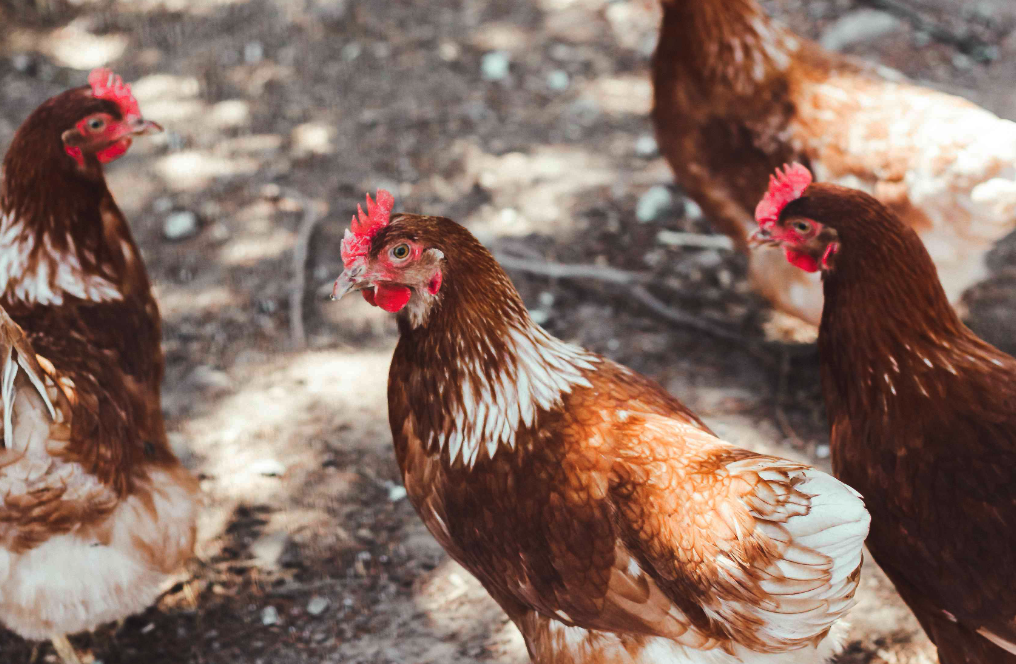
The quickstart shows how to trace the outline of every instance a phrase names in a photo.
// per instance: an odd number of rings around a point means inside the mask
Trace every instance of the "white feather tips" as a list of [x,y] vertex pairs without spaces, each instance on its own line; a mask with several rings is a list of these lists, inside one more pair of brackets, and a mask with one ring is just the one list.
[[454,415],[454,424],[447,434],[433,433],[442,450],[447,449],[451,464],[459,458],[466,467],[473,467],[482,449],[489,458],[493,458],[502,446],[514,450],[519,429],[533,427],[539,411],[560,406],[563,396],[580,386],[592,386],[583,373],[593,368],[598,359],[584,350],[556,339],[534,324],[521,328],[513,328],[507,339],[506,357],[502,358],[501,371],[493,377],[488,376],[477,360],[462,365],[461,398]]

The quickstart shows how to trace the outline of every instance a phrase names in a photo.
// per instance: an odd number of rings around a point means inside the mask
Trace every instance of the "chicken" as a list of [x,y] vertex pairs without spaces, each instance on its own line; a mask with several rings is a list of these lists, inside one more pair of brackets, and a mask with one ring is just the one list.
[[918,236],[889,208],[863,192],[824,183],[812,184],[809,170],[796,164],[775,177],[757,212],[760,241],[782,246],[787,260],[800,269],[823,274],[826,305],[819,330],[822,384],[831,430],[832,465],[836,476],[862,493],[873,518],[868,547],[937,646],[941,664],[1000,664],[1016,660],[1016,360],[976,337],[957,317],[936,275],[935,265]]
[[335,284],[333,298],[358,289],[369,303],[398,314],[400,336],[389,374],[389,417],[398,461],[409,498],[435,538],[453,558],[474,574],[520,629],[537,664],[734,664],[821,662],[837,650],[841,632],[834,623],[852,606],[869,519],[860,497],[848,487],[808,465],[742,450],[718,439],[695,415],[654,382],[591,352],[553,338],[532,321],[512,283],[489,252],[464,228],[449,219],[406,214],[389,217],[393,197],[382,190],[355,219],[342,244],[344,271]]
[[[896,72],[828,51],[768,20],[756,0],[663,0],[662,29],[653,62],[654,106],[652,113],[660,148],[684,188],[712,220],[744,252],[753,226],[751,210],[765,191],[766,176],[783,163],[797,161],[811,168],[818,179],[864,190],[879,199],[920,235],[933,259],[950,302],[957,304],[963,291],[986,276],[985,255],[995,242],[1016,228],[1016,126],[963,99],[912,84]],[[749,256],[749,280],[778,309],[816,325],[822,314],[822,290],[817,276],[797,270],[771,252],[755,252]]]
[[0,201],[0,351],[2,363],[3,446],[0,450],[0,622],[26,639],[51,639],[66,662],[79,661],[65,636],[145,609],[156,597],[163,583],[194,551],[197,483],[170,450],[159,403],[164,361],[160,345],[160,317],[141,255],[103,177],[102,165],[124,155],[135,136],[162,129],[143,118],[129,87],[108,69],[91,72],[88,85],[67,91],[44,102],[19,128],[6,155]]

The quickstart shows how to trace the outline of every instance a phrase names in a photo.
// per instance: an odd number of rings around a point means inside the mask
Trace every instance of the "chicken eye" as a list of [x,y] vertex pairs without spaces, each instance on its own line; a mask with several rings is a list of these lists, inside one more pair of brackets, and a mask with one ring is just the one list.
[[90,130],[95,131],[101,130],[105,125],[105,121],[101,118],[96,117],[88,121],[87,125]]
[[392,257],[397,260],[403,260],[408,257],[410,253],[410,249],[408,245],[404,243],[396,246],[392,249],[390,253]]
[[793,227],[798,233],[804,234],[810,232],[811,226],[808,222],[799,220],[792,223]]

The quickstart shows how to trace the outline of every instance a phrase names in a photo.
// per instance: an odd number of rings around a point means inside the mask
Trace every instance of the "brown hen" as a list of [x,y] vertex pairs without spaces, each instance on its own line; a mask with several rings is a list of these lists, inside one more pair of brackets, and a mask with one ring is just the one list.
[[936,275],[935,265],[914,230],[906,226],[890,209],[866,193],[826,183],[812,184],[808,171],[798,164],[776,177],[758,212],[761,239],[781,245],[787,258],[799,267],[822,270],[826,305],[819,330],[823,390],[830,423],[834,475],[862,493],[873,520],[867,546],[938,648],[941,664],[1016,664],[1016,380],[1016,360],[979,339],[959,321]]
[[0,464],[0,622],[27,639],[52,638],[65,662],[79,661],[65,636],[144,610],[156,597],[164,581],[193,553],[197,483],[169,448],[159,402],[164,359],[160,347],[160,317],[141,255],[103,177],[102,165],[126,153],[134,136],[161,129],[143,118],[129,88],[109,70],[95,70],[86,85],[46,100],[19,128],[5,158],[0,197],[0,359],[4,363],[2,397],[4,424]]
[[[919,234],[933,259],[950,302],[956,304],[964,291],[986,275],[985,254],[1016,225],[1016,123],[999,118],[963,99],[913,84],[896,72],[828,51],[769,20],[756,0],[664,0],[660,40],[653,61],[654,102],[653,117],[660,148],[685,190],[742,252],[754,227],[751,211],[764,192],[767,175],[785,162],[798,161],[811,168],[819,179],[863,190],[878,198]],[[817,325],[822,312],[822,290],[818,278],[795,269],[770,252],[754,252],[749,259],[749,276],[755,288],[780,310]]]
[[522,632],[534,663],[542,664],[813,663],[823,661],[839,647],[834,623],[849,610],[858,581],[868,516],[857,493],[825,474],[802,464],[746,451],[719,440],[696,416],[654,382],[600,356],[554,338],[533,323],[510,280],[491,255],[467,230],[449,219],[405,214],[388,218],[392,197],[379,191],[378,203],[355,220],[343,243],[344,272],[336,282],[334,297],[359,289],[370,303],[398,314],[400,336],[389,375],[389,415],[398,461],[409,497],[433,535],[454,559],[476,576]]

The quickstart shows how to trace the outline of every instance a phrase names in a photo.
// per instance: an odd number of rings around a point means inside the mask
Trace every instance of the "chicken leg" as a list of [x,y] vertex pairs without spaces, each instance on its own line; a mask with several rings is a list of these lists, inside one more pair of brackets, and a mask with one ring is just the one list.
[[80,659],[65,634],[50,638],[54,648],[64,664],[82,664]]

